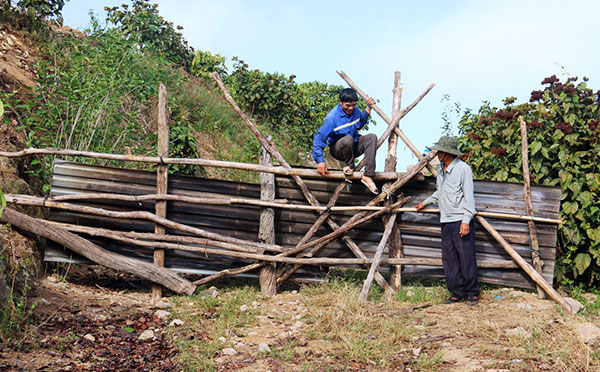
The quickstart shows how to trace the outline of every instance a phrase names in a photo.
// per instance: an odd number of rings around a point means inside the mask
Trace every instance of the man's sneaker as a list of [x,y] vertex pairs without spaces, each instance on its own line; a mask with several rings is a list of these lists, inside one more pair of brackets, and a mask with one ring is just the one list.
[[467,305],[473,306],[477,304],[479,299],[479,296],[468,296],[467,299]]
[[452,304],[460,302],[464,299],[463,298],[458,296],[452,296],[447,299],[446,299],[444,303],[447,304]]

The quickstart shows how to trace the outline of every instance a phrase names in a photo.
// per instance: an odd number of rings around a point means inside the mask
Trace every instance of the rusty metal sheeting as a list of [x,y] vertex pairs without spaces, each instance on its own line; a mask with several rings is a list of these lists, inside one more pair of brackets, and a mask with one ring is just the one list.
[[[52,196],[85,193],[116,193],[132,195],[150,194],[155,192],[155,173],[151,172],[94,166],[67,162],[57,162],[53,170]],[[260,207],[244,205],[196,205],[180,202],[168,202],[168,219],[233,237],[257,241]],[[439,214],[403,213],[397,219],[401,229],[405,257],[441,258]],[[198,197],[229,197],[260,198],[260,185],[182,176],[169,176],[169,193]],[[476,210],[502,213],[525,214],[522,184],[484,181],[475,181]],[[209,259],[198,253],[166,250],[165,265],[179,271],[204,274],[245,265],[248,261],[223,257],[213,257]],[[318,216],[318,212],[276,209],[276,244],[292,247],[299,241]],[[119,230],[151,232],[155,228],[151,222],[117,219],[53,210],[50,217],[54,220]],[[530,264],[531,254],[527,222],[495,219],[487,219]],[[540,244],[540,253],[544,264],[542,276],[552,285],[557,241],[557,226],[552,224],[536,223]],[[532,199],[536,217],[558,218],[561,189],[553,187],[532,186]],[[534,288],[534,284],[523,271],[514,269],[479,269],[480,280],[484,282],[526,288]],[[377,218],[348,233],[368,257],[372,257],[383,233],[383,223]],[[512,260],[500,245],[480,226],[476,224],[476,247],[479,260]],[[349,184],[336,205],[364,205],[373,197],[359,181]],[[276,177],[276,199],[287,199],[290,203],[307,204],[291,177]],[[413,198],[407,206],[414,206],[435,190],[434,179],[428,178],[423,181],[409,183],[400,191]],[[106,240],[91,239],[107,249],[151,261],[152,249],[130,246]],[[340,181],[319,179],[305,179],[306,184],[324,206]],[[118,201],[103,201],[93,200],[84,204],[115,210],[154,210],[154,202],[129,203]],[[354,257],[349,249],[337,239],[319,253],[319,257]],[[441,268],[406,266],[405,273],[430,276],[444,276]],[[319,277],[326,268],[306,266],[297,274],[303,277]],[[63,251],[48,249],[45,260],[60,261],[69,260]],[[347,211],[332,216],[341,225],[355,213]],[[325,224],[317,231],[316,238],[331,232]],[[386,272],[389,267],[382,267],[381,271]]]

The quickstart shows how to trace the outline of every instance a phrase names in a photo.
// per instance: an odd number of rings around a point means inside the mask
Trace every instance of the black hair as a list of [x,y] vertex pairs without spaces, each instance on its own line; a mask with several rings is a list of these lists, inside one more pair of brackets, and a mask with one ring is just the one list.
[[358,100],[358,96],[356,91],[354,89],[350,88],[345,88],[340,91],[339,96],[339,100],[342,102],[355,102]]

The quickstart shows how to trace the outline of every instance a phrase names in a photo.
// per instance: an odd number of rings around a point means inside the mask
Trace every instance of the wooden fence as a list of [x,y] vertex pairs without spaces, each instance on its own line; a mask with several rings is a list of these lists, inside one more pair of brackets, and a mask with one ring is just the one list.
[[[156,173],[105,167],[58,161],[53,170],[52,196],[92,193],[107,193],[137,195],[152,194],[156,188]],[[250,241],[258,241],[260,207],[249,205],[200,205],[170,200],[167,204],[167,218],[171,220],[217,233]],[[400,229],[405,258],[441,258],[439,214],[430,214],[405,212],[399,214],[396,222]],[[232,197],[260,199],[260,185],[182,176],[169,176],[168,194],[215,198]],[[525,209],[521,184],[475,181],[476,210],[480,211],[516,214],[524,214]],[[201,253],[167,250],[165,254],[165,266],[181,272],[209,274],[225,269],[240,267],[255,261],[221,256],[207,257]],[[317,216],[317,212],[275,208],[275,243],[289,249],[293,248],[309,229]],[[154,223],[147,221],[118,219],[52,209],[51,220],[124,231],[154,232]],[[532,263],[527,222],[501,219],[489,219],[492,224],[523,258]],[[547,282],[552,283],[557,239],[557,224],[536,223],[541,257],[544,263],[542,275]],[[534,284],[522,269],[514,268],[479,268],[480,281],[518,287],[533,288]],[[557,219],[560,203],[560,189],[555,187],[532,186],[532,199],[536,217]],[[383,233],[383,225],[380,219],[374,219],[351,230],[349,234],[368,258],[372,258]],[[476,247],[479,261],[492,262],[502,261],[509,264],[513,261],[498,242],[476,223]],[[114,252],[152,262],[153,249],[119,243],[106,239],[91,238],[98,244]],[[291,178],[279,175],[276,179],[276,199],[286,199],[290,204],[305,205],[305,199]],[[338,199],[338,206],[365,205],[372,197],[359,182],[349,183]],[[86,201],[85,205],[120,211],[154,210],[154,201],[128,202],[106,201]],[[413,198],[408,205],[414,205],[434,191],[434,179],[428,178],[423,181],[413,181],[399,191]],[[305,178],[305,182],[320,203],[325,204],[340,181]],[[343,243],[335,240],[319,252],[316,257],[350,258],[355,256]],[[320,279],[330,266],[304,266],[293,277],[308,279]],[[405,273],[428,276],[439,276],[443,274],[441,267],[411,265],[405,267]],[[53,247],[46,251],[46,261],[78,261],[65,251]],[[341,225],[356,212],[351,211],[335,212],[334,219]],[[330,229],[322,225],[315,235],[319,237],[329,233]],[[386,273],[390,267],[383,264],[379,271]],[[167,229],[167,235],[179,232]]]

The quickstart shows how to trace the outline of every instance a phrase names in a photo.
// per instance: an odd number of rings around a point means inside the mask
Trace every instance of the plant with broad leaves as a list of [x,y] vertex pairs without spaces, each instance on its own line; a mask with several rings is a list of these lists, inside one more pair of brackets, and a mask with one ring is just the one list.
[[489,103],[484,103],[477,113],[468,112],[462,117],[459,125],[462,136],[460,143],[477,178],[514,182],[522,182],[520,125],[517,117],[522,116],[527,123],[528,131],[530,170],[532,182],[542,185],[560,186],[562,191],[560,216],[564,223],[559,229],[562,254],[558,259],[557,274],[565,283],[579,282],[591,286],[600,284],[600,171],[598,164],[600,154],[599,101],[600,91],[595,92],[587,86],[587,77],[577,84],[578,77],[569,78],[563,83],[555,75],[542,81],[544,88],[532,92],[529,102],[515,105],[515,98],[507,99],[502,108],[491,107]]

